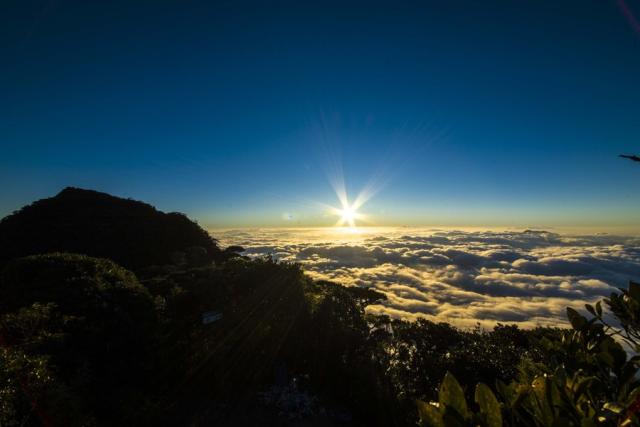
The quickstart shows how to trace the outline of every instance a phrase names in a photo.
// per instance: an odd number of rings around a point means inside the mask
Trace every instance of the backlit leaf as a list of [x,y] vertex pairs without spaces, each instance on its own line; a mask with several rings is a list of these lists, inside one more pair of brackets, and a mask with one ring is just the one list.
[[489,387],[483,383],[479,383],[476,387],[475,394],[475,400],[485,421],[487,427],[502,427],[502,418],[500,405],[495,396]]
[[421,401],[417,401],[417,405],[419,416],[419,425],[425,427],[444,427],[442,419],[442,414],[437,407],[428,403]]
[[452,408],[464,418],[468,418],[469,415],[463,389],[453,375],[447,372],[442,383],[439,394],[440,403]]
[[566,308],[568,318],[572,326],[576,330],[582,330],[587,324],[586,318],[581,315],[573,308],[568,307]]

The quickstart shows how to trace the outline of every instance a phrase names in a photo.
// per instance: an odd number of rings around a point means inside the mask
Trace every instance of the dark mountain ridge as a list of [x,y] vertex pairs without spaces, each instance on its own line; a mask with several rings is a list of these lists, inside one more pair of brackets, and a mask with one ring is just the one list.
[[196,250],[205,260],[214,261],[223,256],[214,239],[196,223],[182,213],[165,213],[148,204],[139,201],[117,197],[97,191],[68,187],[53,197],[39,200],[28,205],[0,220],[0,268],[13,258],[49,252],[72,252],[110,259],[127,268],[134,269],[171,263],[177,254]]

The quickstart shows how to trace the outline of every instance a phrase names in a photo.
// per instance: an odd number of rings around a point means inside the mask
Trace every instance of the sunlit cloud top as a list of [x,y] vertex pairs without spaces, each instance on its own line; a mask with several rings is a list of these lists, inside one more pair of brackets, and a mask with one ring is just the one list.
[[497,323],[516,323],[523,327],[564,325],[566,321],[565,308],[571,306],[582,310],[585,303],[591,303],[640,278],[640,237],[624,237],[608,235],[570,235],[538,230],[455,230],[412,228],[362,228],[354,232],[348,228],[323,228],[319,229],[265,229],[214,231],[223,244],[239,244],[246,248],[245,254],[252,257],[270,255],[279,260],[300,263],[312,278],[331,280],[350,286],[372,287],[388,296],[385,302],[369,307],[369,311],[397,318],[412,319],[423,317],[431,320],[449,322],[462,327],[473,327],[478,323],[490,328]]

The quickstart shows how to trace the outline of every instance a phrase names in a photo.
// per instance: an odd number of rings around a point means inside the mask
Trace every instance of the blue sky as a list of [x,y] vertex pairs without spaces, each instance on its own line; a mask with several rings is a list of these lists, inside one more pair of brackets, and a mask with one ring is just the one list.
[[[91,188],[149,202],[166,211],[182,211],[211,227],[326,225],[336,222],[317,203],[339,205],[330,183],[341,169],[351,201],[370,180],[379,191],[361,208],[377,225],[567,226],[640,226],[640,166],[617,158],[618,153],[640,153],[640,35],[618,1],[595,1],[337,2],[249,2],[141,1],[137,2],[5,1],[0,6],[0,146],[0,215],[4,215],[37,198],[51,196],[67,185]],[[640,17],[640,1],[626,0],[626,7]]]

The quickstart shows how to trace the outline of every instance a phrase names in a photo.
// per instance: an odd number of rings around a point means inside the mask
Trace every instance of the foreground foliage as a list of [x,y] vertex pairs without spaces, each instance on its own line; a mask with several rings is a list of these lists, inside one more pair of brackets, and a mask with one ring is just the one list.
[[551,363],[532,366],[522,370],[517,379],[508,384],[498,380],[494,382],[496,394],[486,384],[478,383],[475,389],[475,404],[468,403],[462,388],[453,375],[448,373],[441,385],[438,400],[430,403],[419,401],[418,408],[421,426],[435,426],[482,425],[491,427],[500,425],[545,426],[623,426],[640,425],[640,382],[638,376],[640,361],[639,351],[640,285],[631,281],[629,289],[621,289],[619,294],[613,294],[605,302],[611,311],[610,316],[605,316],[601,302],[584,307],[591,315],[590,320],[571,308],[567,308],[567,313],[572,329],[562,333],[560,339],[553,340],[548,338],[541,340],[542,348]]
[[[170,264],[134,274],[107,260],[72,254],[46,254],[11,261],[0,276],[0,336],[2,340],[0,388],[3,397],[0,412],[1,425],[22,425],[207,424],[214,423],[248,424],[276,422],[284,408],[296,405],[286,400],[304,396],[304,416],[324,424],[365,423],[376,425],[413,425],[416,421],[414,399],[435,399],[439,384],[447,370],[465,379],[465,388],[478,381],[513,380],[523,359],[544,361],[540,339],[559,335],[557,330],[522,331],[513,326],[500,326],[491,331],[464,331],[426,321],[408,322],[366,315],[365,307],[385,297],[374,290],[344,287],[330,282],[314,282],[296,265],[276,262],[269,258],[253,260],[234,258],[220,264],[191,267],[183,264]],[[268,402],[277,402],[257,419],[237,417]],[[202,324],[203,312],[221,312],[222,318],[211,324]]]
[[172,263],[176,257],[188,261],[201,262],[222,259],[226,256],[207,232],[181,213],[164,213],[145,203],[113,196],[95,191],[68,187],[53,197],[39,200],[0,220],[0,268],[12,259],[23,256],[53,252],[72,252],[110,259],[127,268],[135,270],[152,265]]
[[[365,307],[385,297],[372,290],[311,281],[296,264],[278,263],[269,258],[253,260],[233,258],[221,264],[192,267],[176,264],[145,270],[141,278],[107,260],[72,254],[48,254],[17,259],[8,264],[0,276],[0,424],[19,425],[208,424],[212,422],[244,425],[258,422],[253,417],[239,419],[237,415],[270,402],[275,412],[261,413],[262,422],[275,422],[288,407],[299,417],[322,420],[321,424],[360,423],[379,425],[462,425],[588,426],[637,424],[638,388],[638,350],[640,287],[636,283],[605,301],[612,314],[604,315],[602,303],[587,307],[590,319],[568,308],[571,330],[551,329],[521,330],[514,326],[498,325],[493,331],[466,331],[424,320],[407,322],[365,314]],[[202,313],[217,311],[224,315],[212,324],[202,324]]]

